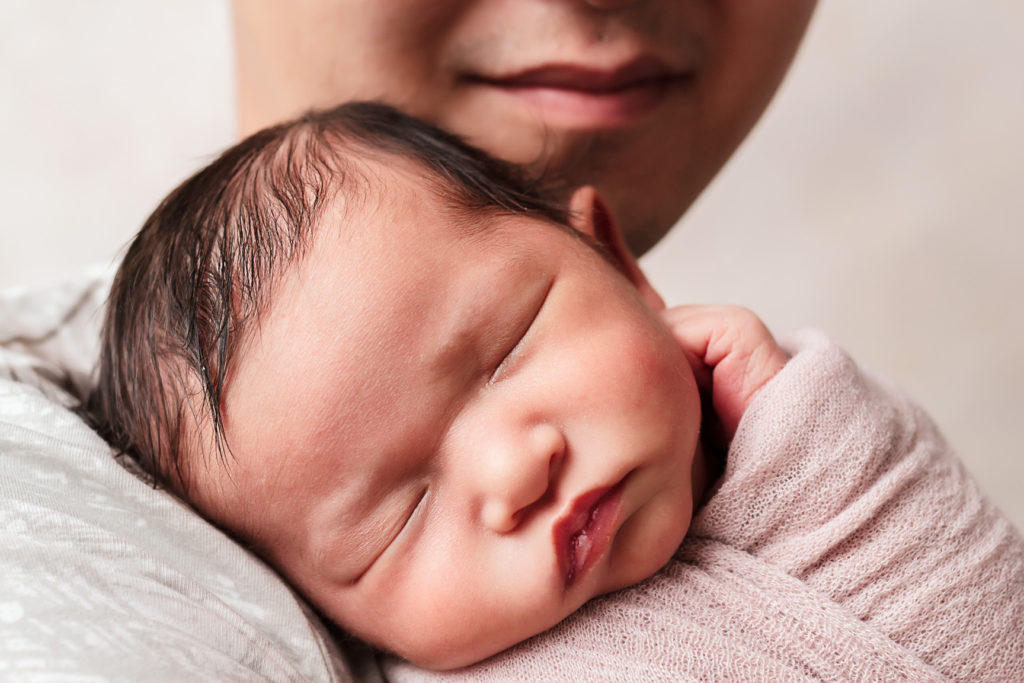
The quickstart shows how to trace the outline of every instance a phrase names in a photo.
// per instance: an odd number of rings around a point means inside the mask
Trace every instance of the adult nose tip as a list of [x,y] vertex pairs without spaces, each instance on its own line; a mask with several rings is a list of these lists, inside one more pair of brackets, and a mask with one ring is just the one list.
[[481,513],[484,525],[497,533],[508,533],[516,529],[535,509],[552,495],[565,458],[565,441],[560,431],[551,425],[542,425],[533,429],[527,444],[502,456],[504,463],[494,474]]

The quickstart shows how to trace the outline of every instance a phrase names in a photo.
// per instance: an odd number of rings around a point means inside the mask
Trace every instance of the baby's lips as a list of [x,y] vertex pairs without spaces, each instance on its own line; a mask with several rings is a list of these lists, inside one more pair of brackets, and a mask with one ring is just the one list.
[[591,490],[574,499],[569,508],[556,522],[552,531],[554,547],[560,573],[568,588],[592,567],[608,547],[618,521],[622,490],[625,478],[614,485]]

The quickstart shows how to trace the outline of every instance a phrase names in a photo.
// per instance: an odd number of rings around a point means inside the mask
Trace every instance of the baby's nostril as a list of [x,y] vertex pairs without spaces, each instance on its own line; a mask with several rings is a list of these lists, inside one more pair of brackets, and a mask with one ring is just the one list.
[[565,452],[564,449],[560,449],[553,453],[549,462],[548,475],[548,488],[550,489],[555,483],[561,471],[565,456]]

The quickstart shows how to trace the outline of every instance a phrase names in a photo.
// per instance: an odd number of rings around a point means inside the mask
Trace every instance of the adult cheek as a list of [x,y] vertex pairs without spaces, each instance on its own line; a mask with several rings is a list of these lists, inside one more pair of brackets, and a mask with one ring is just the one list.
[[706,120],[720,122],[721,147],[732,150],[747,133],[762,113],[781,82],[792,61],[816,4],[815,0],[797,0],[782,2],[775,0],[735,0],[723,5],[718,29],[720,38],[717,44],[715,64],[708,80],[710,91],[707,98]]

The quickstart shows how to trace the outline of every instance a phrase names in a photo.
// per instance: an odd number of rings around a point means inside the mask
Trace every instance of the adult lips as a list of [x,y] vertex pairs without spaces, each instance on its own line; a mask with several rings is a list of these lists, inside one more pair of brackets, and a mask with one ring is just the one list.
[[656,59],[640,58],[627,63],[620,67],[604,70],[575,64],[547,64],[500,76],[488,77],[479,77],[479,80],[496,86],[513,89],[541,88],[577,91],[594,94],[619,92],[633,88],[644,87],[668,83],[685,78],[687,74],[682,71],[675,71]]

